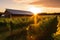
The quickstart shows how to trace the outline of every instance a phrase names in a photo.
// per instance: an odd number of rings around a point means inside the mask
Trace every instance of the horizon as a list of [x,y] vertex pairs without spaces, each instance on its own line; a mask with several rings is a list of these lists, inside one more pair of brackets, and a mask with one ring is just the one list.
[[[27,10],[15,9],[6,8],[6,9],[3,10],[5,11],[0,11],[2,13],[4,13],[7,9],[14,10],[21,11],[25,11],[33,13],[34,12],[32,12],[28,10]],[[40,12],[43,13],[60,13],[60,12]],[[38,13],[40,13],[39,11]]]

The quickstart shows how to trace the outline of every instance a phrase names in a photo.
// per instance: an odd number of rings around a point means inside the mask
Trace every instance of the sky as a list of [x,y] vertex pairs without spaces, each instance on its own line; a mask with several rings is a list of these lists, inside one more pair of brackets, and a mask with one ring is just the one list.
[[4,10],[7,8],[12,9],[23,10],[27,10],[29,5],[33,5],[37,7],[43,8],[45,10],[42,12],[60,12],[60,0],[0,0],[0,12],[6,11]]

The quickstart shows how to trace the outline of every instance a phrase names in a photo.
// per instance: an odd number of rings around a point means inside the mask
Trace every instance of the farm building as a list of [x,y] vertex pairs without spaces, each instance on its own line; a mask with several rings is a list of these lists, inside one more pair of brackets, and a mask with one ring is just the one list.
[[5,14],[4,12],[5,17],[13,17],[17,16],[15,17],[22,16],[29,16],[33,15],[33,13],[28,11],[20,10],[16,10],[10,9],[6,9]]

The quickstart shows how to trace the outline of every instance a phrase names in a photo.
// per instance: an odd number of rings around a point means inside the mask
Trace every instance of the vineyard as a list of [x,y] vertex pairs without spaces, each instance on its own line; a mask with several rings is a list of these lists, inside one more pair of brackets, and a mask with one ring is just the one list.
[[34,20],[34,16],[30,16],[26,17],[26,16],[21,17],[17,17],[5,18],[0,18],[0,40],[54,40],[52,39],[56,40],[60,40],[59,38],[59,34],[60,30],[59,31],[60,27],[60,16],[53,16],[49,15],[51,16],[37,16],[36,20],[37,20],[36,26],[34,22],[36,22]]

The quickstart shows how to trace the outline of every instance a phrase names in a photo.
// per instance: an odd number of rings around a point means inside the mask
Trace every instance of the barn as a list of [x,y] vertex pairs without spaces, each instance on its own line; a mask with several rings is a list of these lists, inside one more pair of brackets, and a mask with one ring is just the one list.
[[8,9],[6,9],[5,14],[4,12],[5,17],[14,17],[25,16],[29,16],[33,15],[33,13],[28,11],[20,10]]

